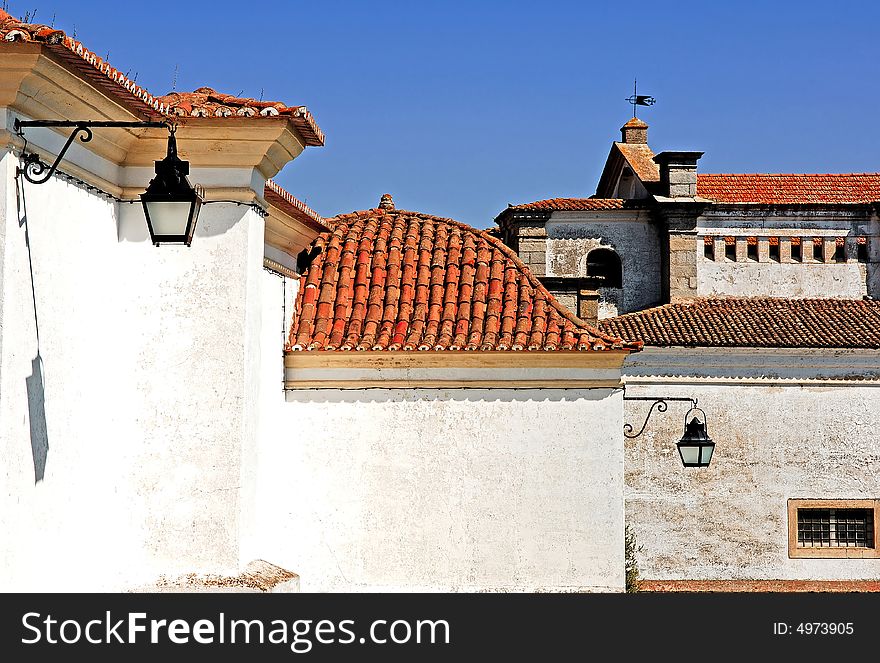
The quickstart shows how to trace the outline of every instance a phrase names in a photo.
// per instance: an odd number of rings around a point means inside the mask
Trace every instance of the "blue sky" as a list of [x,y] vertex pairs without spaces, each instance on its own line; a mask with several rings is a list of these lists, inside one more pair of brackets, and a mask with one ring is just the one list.
[[6,3],[13,16],[36,12],[34,20],[66,30],[156,95],[208,86],[224,92],[308,106],[328,138],[324,148],[310,148],[274,178],[324,216],[376,206],[382,193],[392,193],[399,208],[424,211],[486,228],[508,203],[593,194],[608,150],[632,110],[625,101],[638,77],[640,92],[655,96],[657,104],[638,112],[648,124],[651,148],[703,150],[702,172],[880,172],[880,59],[875,32],[880,22],[880,3],[870,2],[601,2],[295,2],[257,3],[193,0],[177,3],[11,0]]

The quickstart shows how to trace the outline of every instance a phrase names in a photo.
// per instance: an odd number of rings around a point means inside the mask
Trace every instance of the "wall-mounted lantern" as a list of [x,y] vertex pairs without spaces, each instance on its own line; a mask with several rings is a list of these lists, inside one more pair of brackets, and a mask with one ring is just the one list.
[[[624,400],[635,400],[654,401],[641,428],[637,433],[633,433],[633,427],[629,424],[624,424],[624,436],[628,438],[636,438],[643,433],[650,417],[656,407],[658,412],[664,412],[668,409],[667,401],[674,401],[691,402],[691,407],[685,415],[685,424],[683,436],[677,444],[682,463],[686,467],[707,467],[710,463],[714,450],[715,444],[707,434],[706,416],[702,409],[697,407],[697,399],[687,398],[680,398],[628,397],[624,396]],[[690,414],[694,413],[693,417],[688,421]]]
[[18,168],[16,174],[35,184],[45,183],[53,175],[64,156],[78,134],[82,132],[81,141],[86,143],[92,139],[92,128],[101,127],[130,128],[153,128],[164,127],[169,129],[167,155],[163,160],[154,162],[156,175],[150,182],[145,192],[140,196],[152,242],[156,246],[163,244],[183,244],[190,246],[204,196],[200,189],[191,185],[187,177],[189,173],[189,162],[181,160],[178,156],[175,135],[176,128],[166,122],[108,122],[37,120],[15,120],[14,131],[24,139],[23,129],[27,127],[74,128],[52,166],[46,166],[35,153],[22,153],[23,166]]
[[150,182],[145,192],[140,195],[152,241],[157,246],[162,243],[181,243],[190,246],[200,208],[204,199],[201,191],[191,185],[187,177],[189,173],[189,163],[178,158],[174,127],[170,127],[166,159],[155,162],[155,176]]
[[[677,445],[683,465],[687,467],[708,467],[714,451],[715,444],[708,435],[707,430],[705,413],[700,409],[696,407],[696,400],[693,406],[685,416],[685,429],[684,434]],[[688,417],[692,412],[698,412],[702,414],[702,421],[695,414],[688,423]]]

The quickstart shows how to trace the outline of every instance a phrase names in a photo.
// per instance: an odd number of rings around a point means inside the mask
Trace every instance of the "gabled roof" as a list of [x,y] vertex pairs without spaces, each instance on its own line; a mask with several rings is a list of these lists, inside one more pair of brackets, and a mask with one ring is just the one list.
[[511,249],[490,234],[449,219],[415,212],[394,210],[390,198],[382,200],[385,207],[350,213],[325,220],[333,231],[322,233],[312,246],[318,253],[302,276],[287,350],[458,351],[639,350],[641,343],[625,343],[619,338],[588,326],[555,300]]
[[722,203],[789,204],[860,204],[880,201],[880,173],[860,173],[856,174],[697,174],[697,195]]
[[250,117],[287,116],[302,137],[306,145],[319,146],[324,144],[324,136],[308,109],[303,106],[288,106],[279,102],[266,102],[220,94],[208,88],[200,88],[192,93],[173,93],[163,96],[154,96],[87,48],[80,42],[68,36],[64,32],[43,24],[26,24],[0,9],[0,42],[30,42],[43,44],[81,74],[83,78],[105,92],[117,97],[121,96],[141,111],[169,117],[190,116],[234,117]]
[[603,331],[629,339],[643,341],[646,346],[796,348],[839,348],[880,349],[880,300],[752,298],[719,298],[715,299],[697,299],[687,303],[674,303],[602,320],[599,325]]
[[624,166],[628,165],[641,182],[645,185],[646,189],[651,193],[654,186],[660,179],[658,164],[653,161],[654,153],[646,143],[633,143],[613,142],[598,184],[595,196],[600,198],[612,196]]

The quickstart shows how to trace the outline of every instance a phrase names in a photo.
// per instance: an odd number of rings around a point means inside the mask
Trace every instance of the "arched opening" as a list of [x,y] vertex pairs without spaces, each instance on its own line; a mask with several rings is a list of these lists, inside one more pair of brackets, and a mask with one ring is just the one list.
[[598,278],[602,280],[601,287],[613,287],[618,288],[622,287],[622,267],[620,258],[616,252],[612,249],[606,248],[598,248],[590,251],[587,256],[587,277]]

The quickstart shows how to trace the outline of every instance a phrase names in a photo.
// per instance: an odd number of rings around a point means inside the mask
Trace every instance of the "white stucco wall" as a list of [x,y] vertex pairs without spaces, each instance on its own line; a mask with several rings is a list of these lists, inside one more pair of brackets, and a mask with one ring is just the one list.
[[[866,216],[864,211],[855,209],[850,211],[840,210],[833,213],[806,210],[799,215],[757,211],[738,213],[734,211],[715,210],[699,218],[697,225],[697,296],[768,296],[805,298],[818,297],[860,298],[865,295],[877,296],[877,264],[880,260],[880,225],[876,216]],[[749,235],[758,239],[758,260],[749,260],[741,253],[736,262],[726,258],[719,243],[714,261],[705,257],[703,251],[703,239],[706,235],[718,239],[729,236],[737,237],[741,245]],[[848,256],[845,262],[817,262],[812,259],[812,247],[809,243],[813,237],[821,237],[833,243],[836,238],[846,238]],[[784,253],[778,261],[769,258],[766,243],[771,236],[787,241],[793,237],[802,238],[805,244],[803,260],[794,262]],[[868,241],[868,264],[856,261],[854,242],[858,236]]]
[[[709,468],[683,468],[675,444],[682,436],[687,403],[671,402],[666,413],[654,412],[642,437],[625,440],[626,518],[643,550],[637,555],[642,577],[655,580],[842,580],[877,579],[877,559],[789,559],[787,500],[792,498],[859,499],[880,497],[880,371],[880,353],[828,353],[827,361],[805,351],[799,360],[795,351],[782,351],[776,367],[768,356],[749,365],[744,353],[715,362],[703,353],[681,349],[667,352],[649,349],[634,356],[627,370],[626,396],[696,397],[707,416],[708,432],[717,445]],[[639,430],[651,403],[625,401],[625,420]],[[847,381],[846,372],[873,375],[873,380]],[[665,356],[650,366],[657,352]],[[824,377],[810,382],[808,375]],[[666,361],[677,353],[677,361]]]
[[[257,347],[260,338],[259,291],[252,275],[261,272],[263,219],[247,206],[216,204],[203,207],[192,247],[150,245],[140,205],[119,204],[55,177],[43,185],[26,184],[16,201],[15,160],[5,153],[1,165],[5,188],[0,221],[2,344],[0,350],[0,453],[4,459],[0,497],[0,589],[7,591],[115,591],[154,580],[161,574],[238,571],[239,565],[239,524],[243,479],[240,461],[256,437]],[[25,233],[29,231],[32,283]],[[27,224],[18,222],[26,211]]]
[[837,297],[857,299],[867,294],[866,268],[864,264],[854,262],[834,264],[817,263],[736,262],[722,260],[712,261],[700,255],[697,260],[697,295],[702,296],[750,296],[808,298],[819,297]]
[[[651,222],[647,211],[634,211],[625,217],[618,211],[614,216],[592,212],[555,212],[546,224],[547,238],[546,276],[578,277],[586,275],[586,258],[590,250],[601,247],[614,249],[620,257],[622,266],[623,289],[601,288],[600,293],[603,298],[600,318],[639,310],[659,303],[661,296],[661,258],[660,241],[657,229]],[[576,302],[563,302],[576,312]]]
[[[619,390],[370,389],[289,391],[262,436],[259,456],[258,533],[253,553],[298,574],[304,591],[622,591],[624,580],[622,497],[622,453]],[[282,373],[274,368],[272,382]]]

